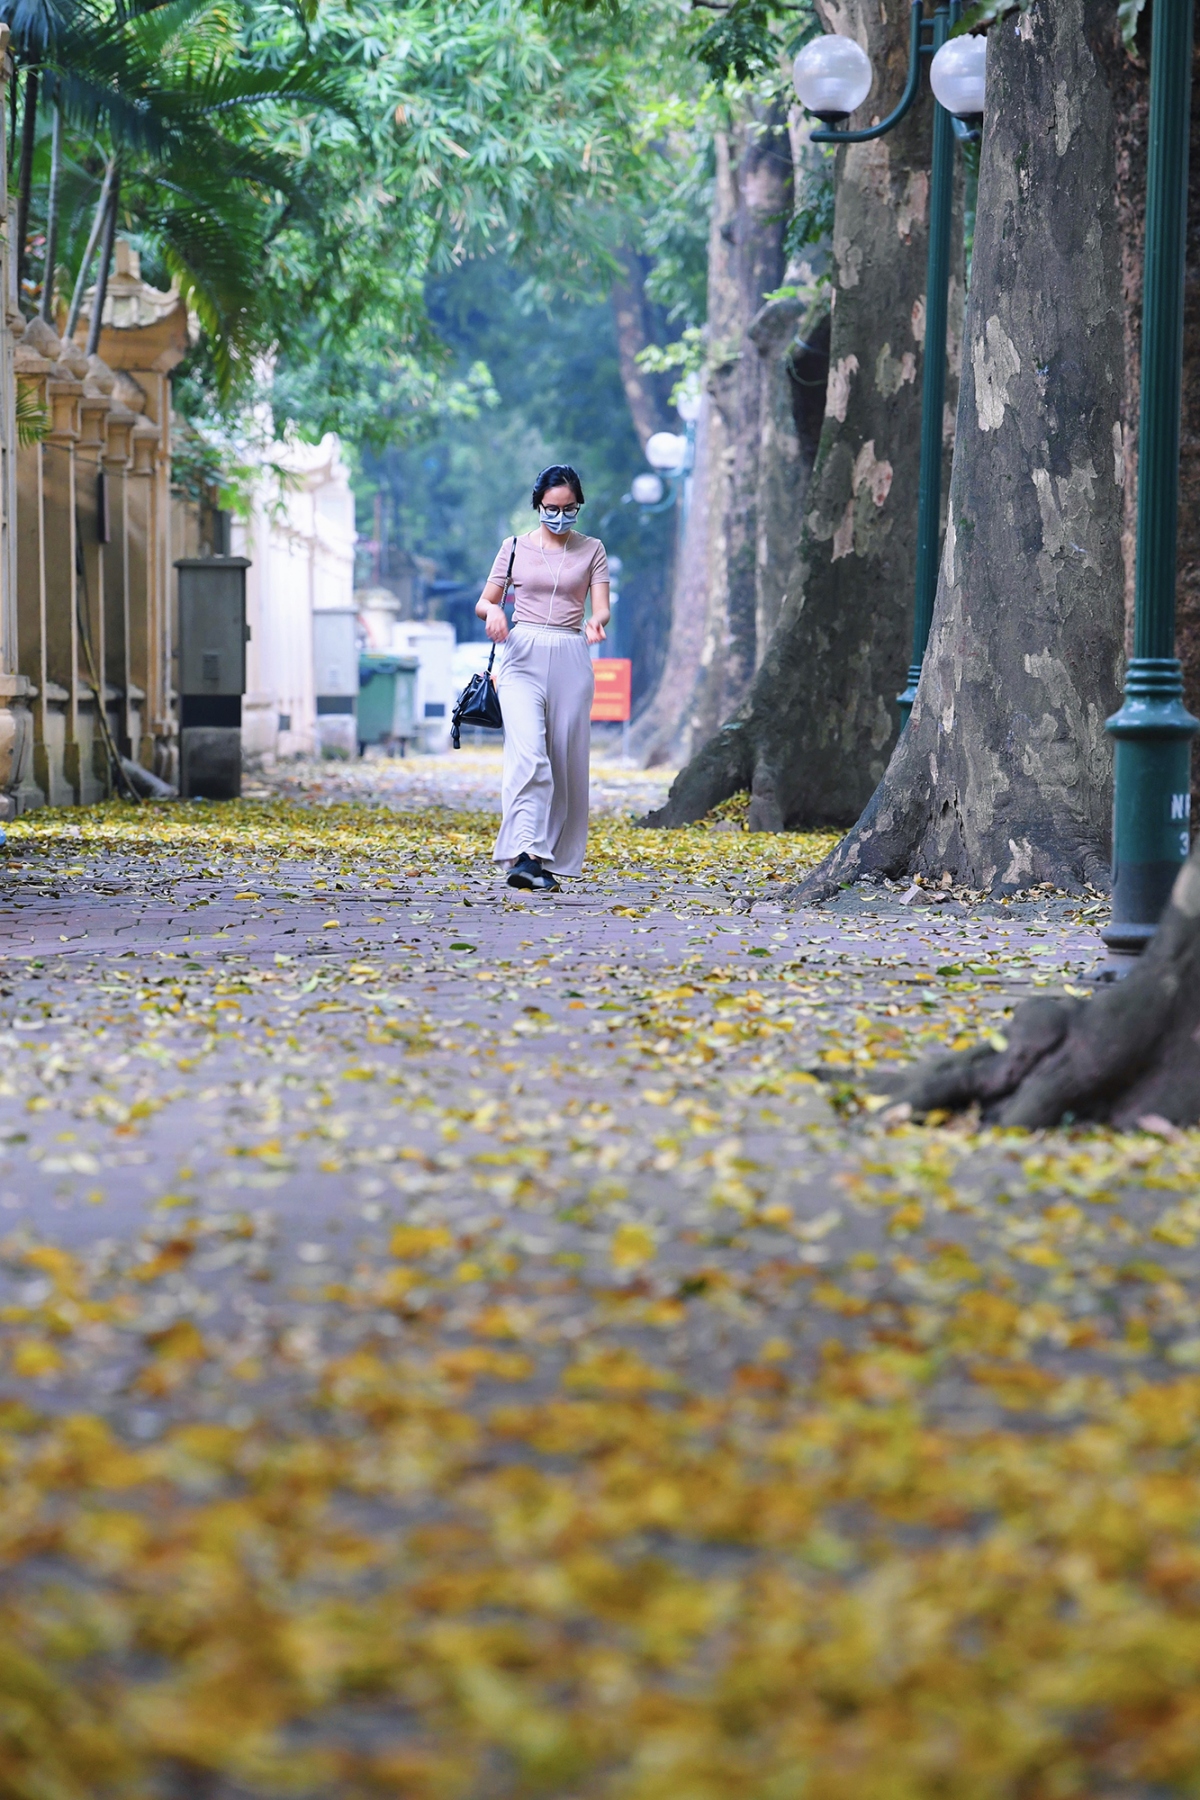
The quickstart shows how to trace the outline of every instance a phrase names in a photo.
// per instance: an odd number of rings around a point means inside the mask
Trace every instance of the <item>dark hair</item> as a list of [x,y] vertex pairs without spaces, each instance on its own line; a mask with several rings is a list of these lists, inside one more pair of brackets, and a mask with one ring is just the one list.
[[585,497],[580,477],[572,466],[555,464],[543,469],[536,477],[531,498],[531,505],[535,510],[540,508],[546,492],[557,486],[568,485],[573,492],[578,503],[582,506]]

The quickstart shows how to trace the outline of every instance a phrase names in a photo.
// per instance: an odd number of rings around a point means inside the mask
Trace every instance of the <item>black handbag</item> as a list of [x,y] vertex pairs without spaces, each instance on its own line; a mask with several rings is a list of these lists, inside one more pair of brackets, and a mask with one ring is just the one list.
[[[492,678],[492,671],[496,650],[494,642],[486,671],[473,676],[457,699],[452,718],[451,742],[455,749],[461,748],[460,733],[462,727],[478,727],[496,730],[503,729],[503,717],[498,693]],[[516,538],[514,535],[501,603],[507,595],[515,556]]]

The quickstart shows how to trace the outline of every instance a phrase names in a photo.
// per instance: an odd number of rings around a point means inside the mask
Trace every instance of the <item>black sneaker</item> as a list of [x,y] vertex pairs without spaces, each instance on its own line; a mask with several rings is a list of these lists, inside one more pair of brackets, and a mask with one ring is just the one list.
[[507,877],[507,884],[515,888],[548,892],[559,891],[559,885],[553,874],[545,869],[540,860],[523,852],[516,860]]

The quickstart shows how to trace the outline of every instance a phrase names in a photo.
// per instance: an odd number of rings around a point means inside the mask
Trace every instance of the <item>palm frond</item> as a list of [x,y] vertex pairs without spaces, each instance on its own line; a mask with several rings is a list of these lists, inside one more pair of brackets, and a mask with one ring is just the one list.
[[0,0],[0,23],[8,24],[14,49],[26,60],[42,60],[66,33],[72,21],[80,14],[95,16],[95,9],[84,0],[82,4],[73,4],[71,0]]
[[19,447],[29,448],[43,441],[50,428],[50,418],[45,408],[40,405],[35,392],[30,386],[18,380],[16,390],[16,424]]

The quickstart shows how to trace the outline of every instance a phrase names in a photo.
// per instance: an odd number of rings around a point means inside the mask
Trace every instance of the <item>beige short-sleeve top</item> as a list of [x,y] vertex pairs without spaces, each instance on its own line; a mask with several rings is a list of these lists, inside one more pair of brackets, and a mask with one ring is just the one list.
[[[582,627],[586,597],[593,584],[609,581],[609,574],[605,549],[601,541],[572,531],[566,537],[564,550],[543,551],[535,533],[517,537],[511,581],[514,621],[577,631]],[[513,545],[511,538],[504,541],[493,564],[489,580],[503,583]]]

